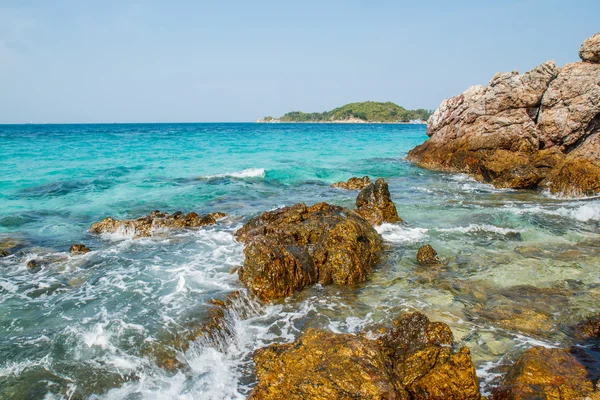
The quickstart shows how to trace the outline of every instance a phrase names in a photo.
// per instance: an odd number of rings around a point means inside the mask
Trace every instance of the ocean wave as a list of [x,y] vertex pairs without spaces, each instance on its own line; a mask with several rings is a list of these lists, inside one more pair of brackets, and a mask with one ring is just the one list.
[[436,231],[441,232],[454,232],[467,233],[486,232],[490,232],[503,235],[521,233],[525,230],[507,228],[499,227],[494,225],[486,224],[471,224],[465,227],[443,228],[435,229]]
[[540,206],[521,208],[511,206],[505,208],[516,215],[520,215],[528,213],[535,214],[542,214],[558,216],[574,219],[581,222],[600,221],[600,203],[589,203],[577,206],[567,205],[556,208],[551,208]]
[[205,176],[204,178],[208,179],[219,178],[235,178],[237,179],[264,178],[266,174],[265,169],[261,168],[250,168],[244,170],[227,173],[212,175]]
[[374,228],[380,233],[385,240],[392,242],[407,243],[416,242],[421,240],[425,237],[428,230],[423,228],[412,228],[400,225],[391,224],[387,223],[383,223],[383,224]]

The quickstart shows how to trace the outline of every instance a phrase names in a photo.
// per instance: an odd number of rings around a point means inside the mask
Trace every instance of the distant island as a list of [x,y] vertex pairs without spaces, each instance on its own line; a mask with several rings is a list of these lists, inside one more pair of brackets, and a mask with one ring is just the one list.
[[294,122],[295,123],[425,123],[431,114],[431,110],[420,109],[414,110],[408,110],[391,102],[378,102],[368,101],[362,102],[350,103],[332,110],[319,113],[305,113],[301,111],[296,111],[290,112],[279,118],[267,116],[256,121],[262,123]]

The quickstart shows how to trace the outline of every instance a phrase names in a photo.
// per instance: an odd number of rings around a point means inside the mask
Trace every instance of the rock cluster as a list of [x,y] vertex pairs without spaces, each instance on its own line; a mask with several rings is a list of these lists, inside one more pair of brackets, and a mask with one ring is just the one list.
[[348,190],[361,190],[371,183],[371,179],[367,176],[362,177],[364,178],[351,177],[348,181],[344,182],[337,182],[331,185],[330,187],[343,189]]
[[301,204],[266,212],[252,219],[236,232],[236,238],[246,245],[244,250],[245,258],[244,264],[238,271],[240,279],[250,291],[263,300],[272,300],[286,297],[305,287],[317,283],[324,284],[354,285],[366,280],[373,267],[379,260],[382,247],[382,238],[367,221],[354,211],[325,203],[319,203],[309,207]]
[[385,222],[391,223],[403,221],[398,215],[395,205],[391,200],[388,185],[384,180],[380,178],[374,183],[370,183],[363,188],[357,197],[356,202],[357,212],[373,225],[380,225]]
[[480,400],[479,385],[469,351],[466,347],[453,354],[453,336],[448,326],[438,322],[430,322],[426,316],[420,313],[413,313],[402,317],[377,340],[370,340],[364,335],[339,334],[309,328],[295,343],[272,345],[257,351],[254,356],[257,368],[257,384],[249,396],[252,400],[287,399],[404,399],[408,400],[427,399],[447,399]]
[[537,346],[530,349],[524,353],[521,357],[511,368],[504,378],[500,387],[494,390],[492,400],[516,400],[553,399],[561,400],[574,399],[584,399],[594,394],[594,385],[589,378],[587,369],[568,349],[551,349]]
[[600,193],[600,72],[599,51],[600,33],[583,42],[580,53],[583,62],[571,63],[559,69],[551,60],[520,76],[517,72],[495,74],[487,87],[477,86],[469,88],[461,95],[444,100],[428,121],[427,133],[430,139],[409,152],[407,159],[427,168],[466,173],[498,187],[515,188],[547,188],[558,195],[579,196]]
[[226,216],[226,214],[220,213],[212,213],[204,215],[200,215],[194,212],[184,214],[180,211],[173,214],[156,210],[146,216],[133,220],[116,220],[111,217],[108,217],[101,221],[93,224],[90,231],[97,234],[115,233],[119,232],[131,235],[136,238],[145,237],[150,237],[155,232],[176,229],[194,228],[216,224],[217,220]]

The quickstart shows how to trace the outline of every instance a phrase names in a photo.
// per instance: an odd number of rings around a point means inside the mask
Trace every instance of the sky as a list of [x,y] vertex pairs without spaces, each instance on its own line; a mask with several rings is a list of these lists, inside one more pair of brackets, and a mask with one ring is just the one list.
[[497,71],[526,71],[551,58],[559,65],[577,61],[581,41],[600,30],[600,1],[490,1],[385,1],[381,0],[191,1],[0,0],[0,123],[158,122],[253,121],[266,115],[280,116],[289,111],[322,112],[353,101],[392,101],[406,108],[435,109],[443,99],[459,94],[471,85],[486,84]]

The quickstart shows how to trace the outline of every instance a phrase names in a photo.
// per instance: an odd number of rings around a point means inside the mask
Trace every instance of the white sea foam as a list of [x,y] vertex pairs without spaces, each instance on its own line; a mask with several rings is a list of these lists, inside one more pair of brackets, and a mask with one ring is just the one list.
[[412,228],[402,225],[384,223],[381,225],[374,228],[379,232],[385,240],[392,242],[408,242],[406,243],[421,241],[426,235],[429,230],[422,228]]
[[251,168],[240,171],[238,171],[227,173],[205,176],[209,179],[214,178],[227,178],[225,177],[241,179],[250,178],[265,178],[265,169],[261,168]]
[[439,232],[458,232],[463,233],[490,232],[499,234],[504,235],[524,232],[524,230],[516,229],[505,228],[492,225],[488,224],[471,224],[465,227],[441,228],[435,229]]
[[517,207],[513,206],[507,206],[506,209],[514,214],[519,215],[530,213],[531,214],[542,214],[560,216],[574,219],[581,222],[600,221],[600,202],[591,202],[586,204],[577,205],[577,203],[568,203],[558,208],[550,206]]

